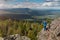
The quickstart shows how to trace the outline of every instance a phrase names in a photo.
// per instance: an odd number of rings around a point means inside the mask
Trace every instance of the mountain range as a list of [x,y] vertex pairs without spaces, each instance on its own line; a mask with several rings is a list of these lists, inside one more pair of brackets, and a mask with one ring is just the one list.
[[0,9],[0,16],[10,17],[10,18],[23,19],[31,19],[33,15],[34,16],[39,16],[52,15],[60,15],[60,10],[52,9],[41,9],[43,10],[39,9],[35,9],[23,8],[13,8],[11,9]]

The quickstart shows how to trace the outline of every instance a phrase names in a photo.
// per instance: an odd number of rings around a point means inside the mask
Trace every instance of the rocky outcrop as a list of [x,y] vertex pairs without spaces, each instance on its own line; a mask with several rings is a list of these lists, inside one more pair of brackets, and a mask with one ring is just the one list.
[[31,39],[26,36],[21,36],[18,34],[14,34],[16,35],[12,35],[2,38],[0,38],[0,40],[29,40]]
[[56,20],[52,21],[51,25],[50,23],[50,29],[49,26],[48,24],[47,28],[49,28],[49,29],[46,30],[48,31],[44,31],[42,28],[41,32],[39,32],[37,36],[38,40],[60,40],[60,18],[57,19],[54,19]]
[[25,36],[22,36],[21,39],[24,40],[29,40],[31,39]]
[[0,40],[4,40],[1,36],[0,39]]

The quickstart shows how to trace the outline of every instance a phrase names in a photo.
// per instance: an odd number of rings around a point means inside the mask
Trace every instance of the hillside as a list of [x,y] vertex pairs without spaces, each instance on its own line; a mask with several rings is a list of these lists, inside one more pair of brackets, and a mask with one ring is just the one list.
[[49,18],[51,18],[51,16],[54,20],[55,17],[59,17],[60,15],[60,10],[56,10],[52,9],[54,10],[49,9],[47,10],[48,9],[45,10],[41,9],[43,10],[39,9],[35,9],[23,8],[13,8],[11,9],[0,9],[0,17],[8,17],[14,19],[19,19],[17,20],[24,19],[34,19],[32,20],[36,19]]
[[[51,24],[50,24],[50,29],[49,26],[47,25],[47,28],[49,28],[47,31],[44,31],[42,28],[41,32],[38,33],[38,36],[37,36],[38,40],[60,40],[60,18],[56,19],[54,21],[51,22]],[[49,31],[48,30],[49,30]]]
[[27,14],[2,14],[1,13],[0,18],[9,18],[18,20],[27,19],[32,19],[32,16]]
[[58,16],[60,14],[60,10],[56,10],[52,9],[54,10],[50,9],[45,9],[47,10],[41,9],[43,10],[39,9],[35,9],[23,8],[14,8],[10,9],[0,9],[0,14],[28,14],[32,16],[37,16],[50,15],[56,15],[56,12]]

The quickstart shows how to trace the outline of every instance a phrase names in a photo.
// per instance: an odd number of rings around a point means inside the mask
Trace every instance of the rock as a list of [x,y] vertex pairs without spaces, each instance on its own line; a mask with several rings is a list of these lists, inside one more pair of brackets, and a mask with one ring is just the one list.
[[22,40],[20,35],[16,34],[15,37],[16,35],[16,40]]
[[22,36],[22,38],[21,36],[22,40],[29,40],[31,39],[26,36]]
[[31,39],[25,36],[21,36],[18,34],[14,34],[16,35],[11,35],[7,37],[3,38],[6,40],[29,40]]
[[[37,37],[38,39],[36,40],[60,40],[60,18],[56,19],[53,21],[52,22],[50,25],[50,27],[49,31],[47,30],[48,31],[44,31],[42,28],[41,32],[38,33]],[[48,25],[48,27],[49,27],[49,26]]]
[[0,39],[0,40],[4,40],[1,36]]

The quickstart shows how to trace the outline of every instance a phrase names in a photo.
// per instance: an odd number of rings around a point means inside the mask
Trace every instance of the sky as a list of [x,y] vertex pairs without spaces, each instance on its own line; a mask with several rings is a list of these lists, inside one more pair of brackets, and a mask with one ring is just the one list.
[[35,8],[40,9],[38,8],[42,9],[46,8],[47,9],[51,8],[56,9],[60,9],[60,0],[0,0],[0,9],[11,8]]

